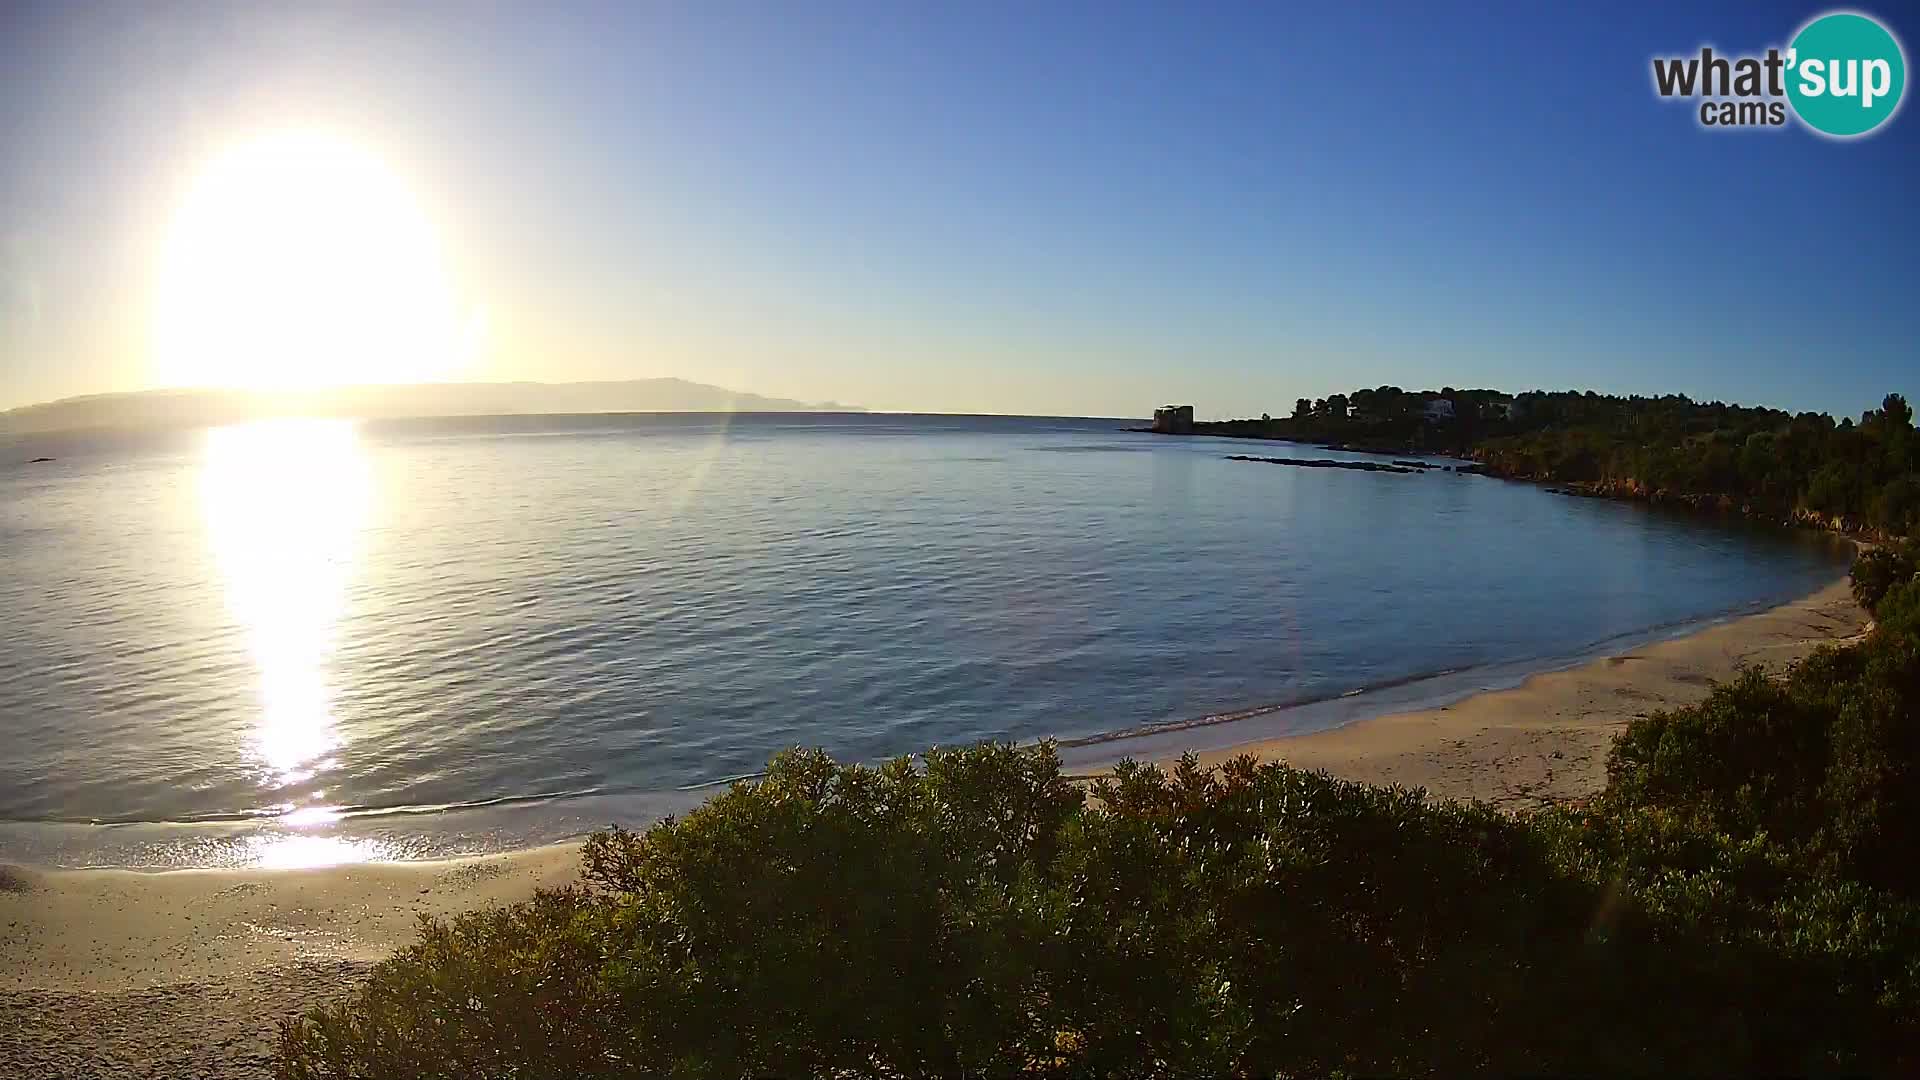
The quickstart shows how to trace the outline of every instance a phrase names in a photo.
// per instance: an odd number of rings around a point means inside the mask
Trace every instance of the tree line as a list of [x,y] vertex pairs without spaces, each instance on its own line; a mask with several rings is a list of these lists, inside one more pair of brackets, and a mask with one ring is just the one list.
[[[1385,452],[1441,452],[1473,457],[1498,476],[1606,486],[1621,490],[1689,496],[1717,496],[1774,513],[1805,512],[1852,527],[1901,536],[1920,530],[1920,439],[1914,432],[1913,409],[1901,394],[1887,394],[1879,408],[1836,421],[1828,414],[1695,401],[1682,394],[1651,397],[1536,391],[1513,396],[1492,390],[1409,391],[1385,385],[1316,400],[1298,399],[1291,417],[1201,425],[1208,433],[1296,439]],[[1449,404],[1437,417],[1426,405],[1442,399]]]

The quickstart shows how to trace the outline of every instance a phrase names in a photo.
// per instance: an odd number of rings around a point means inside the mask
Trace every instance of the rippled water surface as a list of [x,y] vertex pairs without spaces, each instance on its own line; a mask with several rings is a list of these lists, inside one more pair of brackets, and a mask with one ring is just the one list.
[[[1414,693],[1456,692],[1693,622],[1803,595],[1839,573],[1835,550],[1817,537],[1744,529],[1455,473],[1381,474],[1226,461],[1249,444],[1124,433],[1116,421],[926,417],[601,416],[467,419],[368,424],[287,421],[144,439],[69,436],[6,444],[0,466],[0,860],[117,865],[299,864],[503,848],[682,808],[794,743],[861,760],[986,738],[1064,737],[1081,758],[1127,752],[1107,736],[1148,725],[1179,725],[1178,741],[1241,738],[1325,723],[1287,706],[1353,695],[1385,705]],[[1271,442],[1261,454],[1352,457]]]

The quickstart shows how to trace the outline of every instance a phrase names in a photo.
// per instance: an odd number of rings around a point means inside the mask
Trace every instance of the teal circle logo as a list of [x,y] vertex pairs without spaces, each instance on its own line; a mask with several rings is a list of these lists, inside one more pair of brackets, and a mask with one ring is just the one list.
[[1790,43],[1787,60],[1787,95],[1796,114],[1810,127],[1829,136],[1847,138],[1868,133],[1888,120],[1900,106],[1905,84],[1905,58],[1899,43],[1887,29],[1870,17],[1850,12],[1827,14],[1807,24]]

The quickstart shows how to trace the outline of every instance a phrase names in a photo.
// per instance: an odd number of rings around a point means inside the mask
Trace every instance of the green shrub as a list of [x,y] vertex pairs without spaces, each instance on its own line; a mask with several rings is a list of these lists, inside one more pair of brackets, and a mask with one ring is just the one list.
[[[365,990],[350,1002],[312,1014],[283,1032],[282,1077],[734,1076],[869,1073],[877,1062],[917,1075],[1006,1074],[1051,1049],[1053,1032],[1035,1024],[1036,965],[1049,951],[1040,927],[1042,869],[1053,856],[1065,819],[1082,801],[1050,753],[985,746],[930,754],[923,773],[903,759],[878,769],[837,765],[816,751],[777,756],[763,781],[735,787],[680,820],[668,819],[640,836],[618,830],[596,836],[585,846],[582,888],[540,896],[530,905],[427,925],[421,943],[378,967]],[[565,936],[566,951],[549,950],[555,936]]]
[[[1829,856],[1846,875],[1910,895],[1920,895],[1920,865],[1913,860],[1913,843],[1920,838],[1920,638],[1886,631],[1877,635],[1858,680],[1831,696],[1837,705],[1832,731],[1832,763],[1820,793],[1832,823],[1823,840]],[[1900,594],[1906,600],[1914,587],[1911,583]]]
[[1876,620],[1884,635],[1920,641],[1920,577],[1893,587],[1882,597],[1875,610]]
[[383,963],[351,1001],[324,1007],[283,1028],[277,1074],[288,1080],[550,1076],[602,1077],[631,1075],[620,1064],[636,1059],[633,1045],[638,1036],[605,978],[617,962],[613,950],[627,931],[616,904],[578,889],[542,892],[526,903],[464,915],[453,921],[422,919],[419,941]]
[[1920,633],[1920,582],[1909,582],[1888,593],[1881,605],[1888,615],[1866,643],[1821,649],[1778,681],[1750,669],[1697,705],[1635,720],[1617,740],[1610,756],[1606,805],[1616,809],[1658,809],[1735,836],[1762,836],[1788,850],[1810,869],[1920,898],[1920,868],[1906,854],[1920,830]]
[[358,995],[287,1025],[278,1066],[282,1078],[843,1075],[1313,1075],[1333,1073],[1822,1071],[1889,1068],[1915,1045],[1907,1026],[1914,917],[1900,898],[1808,875],[1787,851],[1761,837],[1740,840],[1663,809],[1554,811],[1530,820],[1240,759],[1209,773],[1186,760],[1170,773],[1126,762],[1082,799],[1050,751],[981,746],[867,769],[796,751],[776,757],[766,776],[640,834],[610,831],[587,844],[582,885],[506,909],[425,924],[420,942],[377,968]]
[[[1661,956],[1648,962],[1665,980],[1642,990],[1643,1000],[1607,1003],[1608,1008],[1634,1010],[1621,1018],[1622,1038],[1681,1038],[1633,1071],[1716,1073],[1762,1068],[1791,1075],[1843,1071],[1902,1073],[1920,1041],[1911,1016],[1920,999],[1915,960],[1920,957],[1920,906],[1882,890],[1810,873],[1796,852],[1760,833],[1741,837],[1703,827],[1697,819],[1660,808],[1604,806],[1550,809],[1534,817],[1534,827],[1554,837],[1559,858],[1588,879],[1609,881],[1650,925]],[[1690,1051],[1677,1031],[1690,1028],[1723,1047],[1712,1052]]]
[[1850,571],[1851,589],[1855,600],[1868,611],[1875,613],[1881,600],[1890,589],[1913,579],[1920,568],[1920,541],[1909,540],[1875,547],[1862,551],[1856,558]]
[[1746,833],[1762,831],[1798,839],[1822,821],[1815,793],[1826,770],[1831,716],[1816,702],[1810,702],[1757,669],[1747,669],[1729,683],[1716,687],[1703,703],[1678,710],[1657,712],[1632,722],[1617,739],[1608,762],[1609,796],[1623,804],[1661,806],[1697,816],[1706,827]]

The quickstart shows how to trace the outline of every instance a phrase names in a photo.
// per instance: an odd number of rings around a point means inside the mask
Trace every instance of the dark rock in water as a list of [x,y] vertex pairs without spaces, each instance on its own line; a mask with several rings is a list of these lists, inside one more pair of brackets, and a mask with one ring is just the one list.
[[1434,467],[1425,462],[1412,460],[1394,459],[1392,465],[1423,470]]
[[1228,455],[1227,460],[1245,461],[1278,464],[1307,468],[1332,468],[1358,471],[1415,474],[1424,470],[1371,462],[1354,462],[1325,459],[1302,459],[1267,457],[1244,455]]
[[51,462],[56,460],[55,458],[42,456],[30,459],[28,463],[36,463]]

